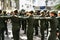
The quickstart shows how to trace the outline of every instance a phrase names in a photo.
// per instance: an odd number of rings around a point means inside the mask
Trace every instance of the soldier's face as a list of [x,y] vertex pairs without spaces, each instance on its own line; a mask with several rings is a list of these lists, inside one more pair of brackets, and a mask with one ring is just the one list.
[[54,14],[53,13],[49,13],[50,16],[54,16]]
[[60,16],[60,13],[57,15]]
[[27,16],[30,16],[31,14],[32,13],[27,13]]
[[15,13],[12,14],[15,15]]

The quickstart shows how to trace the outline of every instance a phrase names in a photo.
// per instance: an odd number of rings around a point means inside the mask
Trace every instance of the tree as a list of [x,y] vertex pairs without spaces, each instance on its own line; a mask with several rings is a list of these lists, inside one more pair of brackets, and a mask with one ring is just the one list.
[[3,0],[3,10],[7,9],[6,8],[6,0]]
[[19,0],[15,0],[17,10],[18,8],[19,10]]
[[60,10],[60,4],[56,4],[58,5],[55,5],[55,9],[58,10]]
[[[6,0],[2,0],[3,4],[3,10],[6,10],[8,6],[8,10],[10,7],[10,0]],[[8,3],[6,2],[8,1]]]

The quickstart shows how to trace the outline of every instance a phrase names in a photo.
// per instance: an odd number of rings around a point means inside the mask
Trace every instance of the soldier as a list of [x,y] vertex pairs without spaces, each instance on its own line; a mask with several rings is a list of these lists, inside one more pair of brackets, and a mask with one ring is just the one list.
[[18,12],[19,11],[15,10],[12,17],[11,16],[12,26],[12,32],[14,40],[19,40],[19,38],[20,26],[18,25],[20,25],[19,21],[20,21],[18,17],[16,17],[18,13]]
[[60,40],[60,11],[58,11],[58,16],[59,18],[58,19],[59,23],[57,29],[58,27],[57,34],[57,35],[59,39]]
[[50,21],[50,29],[51,27],[50,35],[48,39],[49,40],[56,40],[56,31],[58,24],[58,20],[57,20],[55,11],[51,11],[49,14],[51,18]]
[[[49,25],[48,21],[45,21],[45,25],[46,29],[45,29],[47,32],[46,38],[48,35],[48,29]],[[48,10],[44,10],[45,14],[45,17],[49,17],[49,11]]]
[[[4,31],[5,29],[4,26],[5,28],[4,23],[5,22],[4,17],[0,17],[0,40],[4,40]],[[0,10],[0,16],[2,16],[2,10]]]
[[[40,21],[35,19],[34,22],[35,34],[35,36],[38,36],[38,32],[39,22],[37,21]],[[35,13],[37,14],[35,15],[40,15],[40,11],[39,11]]]
[[[41,40],[44,40],[44,32],[46,27],[45,26],[45,20],[43,19],[41,20],[40,21],[40,25],[41,25],[40,29],[41,35]],[[41,17],[45,17],[45,14],[43,10],[41,12]]]
[[[26,20],[25,19],[21,19],[20,22],[20,23],[22,26],[22,30],[24,30],[24,34],[26,34]],[[25,10],[22,9],[20,13],[20,16],[24,16],[25,14]]]
[[32,12],[31,10],[28,15],[30,16],[28,19],[28,23],[27,34],[27,40],[33,40],[33,33],[34,29],[33,31],[33,25],[34,19],[31,17],[33,17]]
[[[5,29],[7,37],[8,37],[8,31],[7,24],[8,18],[4,17],[5,21],[4,24],[5,22]],[[7,16],[6,11],[3,11],[4,16]]]

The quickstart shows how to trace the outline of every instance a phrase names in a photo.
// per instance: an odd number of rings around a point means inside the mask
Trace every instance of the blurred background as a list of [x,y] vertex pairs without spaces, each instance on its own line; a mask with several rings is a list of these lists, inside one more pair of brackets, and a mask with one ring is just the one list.
[[55,8],[57,4],[59,7],[60,1],[60,0],[0,0],[0,9],[5,10],[11,10],[15,9],[22,10],[20,9],[29,10],[41,10],[45,9],[50,10],[55,9],[54,6]]

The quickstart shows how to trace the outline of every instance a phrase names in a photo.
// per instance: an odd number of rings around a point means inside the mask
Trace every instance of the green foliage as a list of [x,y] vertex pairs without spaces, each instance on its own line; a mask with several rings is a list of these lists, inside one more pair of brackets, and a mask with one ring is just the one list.
[[19,0],[14,0],[17,1]]
[[60,4],[57,4],[55,7],[55,9],[60,10]]

